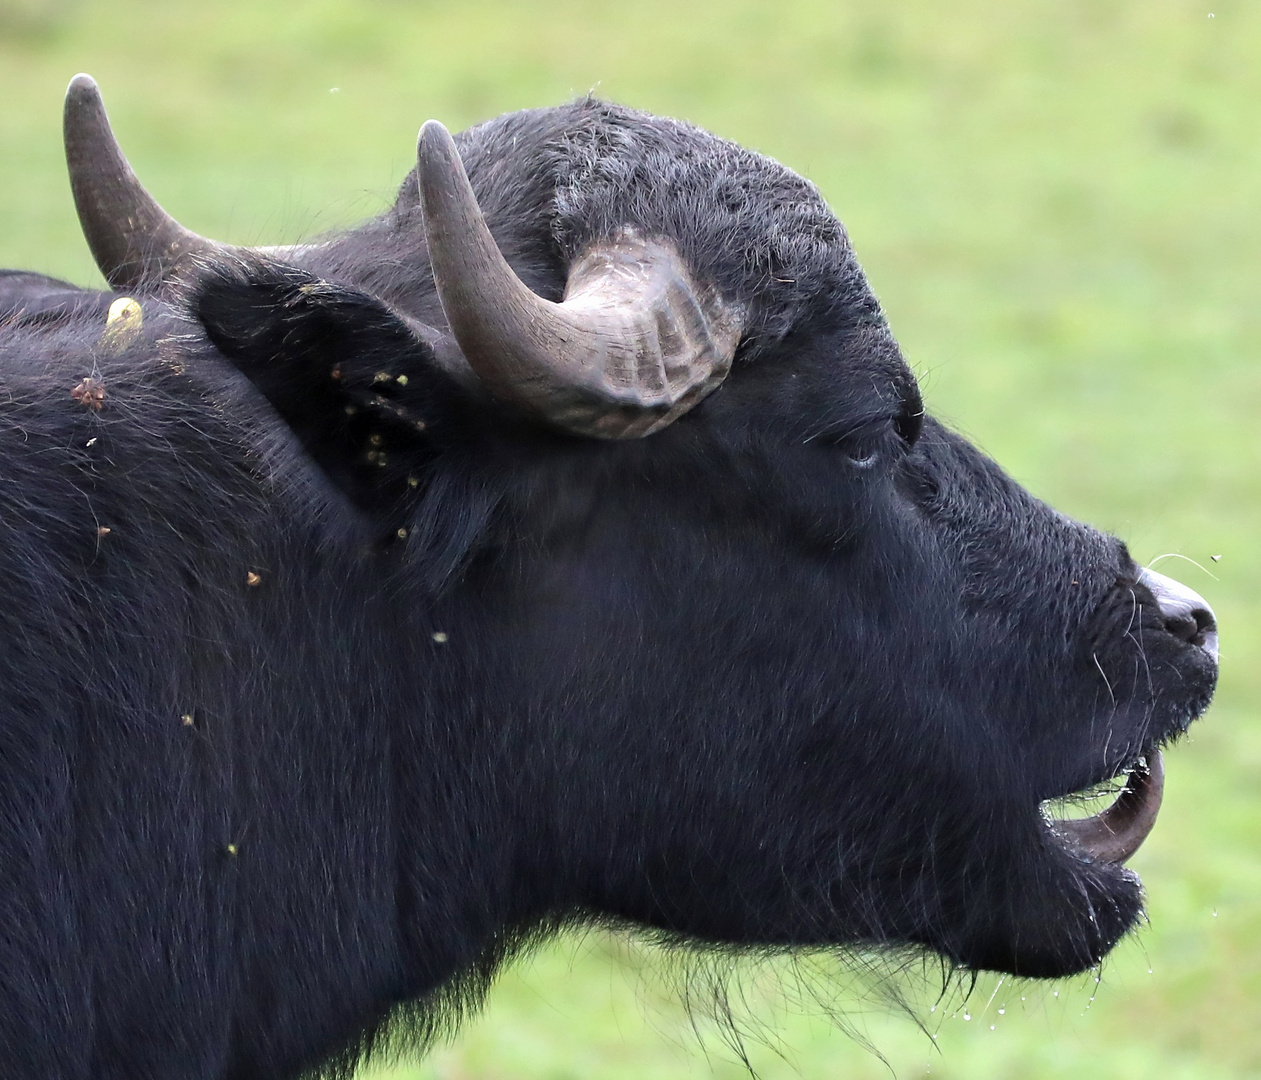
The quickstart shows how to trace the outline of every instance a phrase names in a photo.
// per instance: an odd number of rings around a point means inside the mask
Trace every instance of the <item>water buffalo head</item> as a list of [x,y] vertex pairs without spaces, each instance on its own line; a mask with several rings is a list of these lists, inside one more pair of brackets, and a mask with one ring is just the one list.
[[[1161,795],[1161,750],[1208,706],[1217,674],[1216,626],[1209,605],[1185,587],[1137,564],[1120,541],[1061,515],[1029,494],[977,448],[932,419],[841,226],[810,184],[776,163],[686,125],[595,101],[501,117],[452,138],[435,123],[421,130],[418,164],[391,211],[357,230],[298,248],[243,250],[210,242],[176,225],[141,189],[112,140],[92,84],[77,80],[67,101],[68,145],[76,201],[92,248],[113,286],[183,313],[193,362],[233,364],[273,406],[313,479],[335,491],[371,541],[408,667],[405,745],[442,766],[406,766],[417,785],[434,785],[459,853],[444,863],[472,896],[463,917],[483,935],[570,917],[624,920],[696,942],[762,947],[922,945],[968,967],[1053,977],[1095,965],[1140,916],[1141,882],[1124,864],[1153,825]],[[1128,776],[1114,805],[1092,819],[1052,822],[1046,802]]]

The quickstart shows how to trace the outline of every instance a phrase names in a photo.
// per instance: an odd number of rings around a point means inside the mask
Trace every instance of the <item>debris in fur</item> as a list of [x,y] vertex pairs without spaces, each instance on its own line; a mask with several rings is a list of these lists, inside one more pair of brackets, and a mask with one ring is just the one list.
[[110,306],[106,322],[106,327],[98,343],[99,347],[113,353],[121,353],[138,337],[143,328],[143,312],[140,303],[131,297],[120,297]]
[[251,571],[247,573],[247,584],[251,587],[257,587],[261,582],[261,576],[255,572]]
[[97,411],[101,410],[106,394],[103,381],[88,375],[71,390],[71,397],[80,404]]

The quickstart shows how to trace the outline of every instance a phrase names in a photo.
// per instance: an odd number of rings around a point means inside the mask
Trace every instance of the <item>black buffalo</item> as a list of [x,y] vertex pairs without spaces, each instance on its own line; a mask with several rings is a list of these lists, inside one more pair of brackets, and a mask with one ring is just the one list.
[[[1214,617],[1196,594],[1137,566],[1120,541],[1056,514],[930,416],[841,228],[812,186],[780,165],[688,126],[592,100],[497,118],[455,138],[433,123],[422,131],[418,166],[389,212],[350,233],[290,249],[231,249],[182,230],[142,191],[111,139],[93,83],[77,78],[67,99],[67,147],[79,215],[112,291],[88,292],[31,274],[0,278],[0,1060],[5,1078],[288,1077],[307,1067],[345,1068],[395,1016],[420,1024],[474,996],[514,947],[574,921],[650,927],[668,939],[723,948],[925,948],[967,968],[1056,977],[1095,965],[1141,915],[1140,881],[1122,865],[1150,829],[1160,799],[1160,748],[1208,706],[1217,670]],[[1128,773],[1123,794],[1100,817],[1053,826],[1042,803]]]

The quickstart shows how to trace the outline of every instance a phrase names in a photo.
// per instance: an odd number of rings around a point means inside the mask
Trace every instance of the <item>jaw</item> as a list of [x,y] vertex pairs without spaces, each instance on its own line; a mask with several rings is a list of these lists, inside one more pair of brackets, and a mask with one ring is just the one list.
[[1151,747],[1129,765],[1126,783],[1108,808],[1085,818],[1054,820],[1040,806],[1036,842],[1028,847],[1032,854],[1023,873],[1009,872],[1003,896],[995,908],[998,916],[986,931],[973,937],[958,952],[958,958],[971,967],[1037,978],[1064,977],[1096,966],[1138,919],[1142,911],[1142,888],[1139,876],[1123,865],[1139,848],[1155,825],[1163,794],[1163,760],[1159,750]]
[[1097,863],[1071,854],[1052,842],[1030,876],[1011,883],[1004,907],[984,932],[948,951],[969,967],[1033,978],[1061,978],[1094,968],[1142,915],[1142,889],[1138,875],[1116,863]]

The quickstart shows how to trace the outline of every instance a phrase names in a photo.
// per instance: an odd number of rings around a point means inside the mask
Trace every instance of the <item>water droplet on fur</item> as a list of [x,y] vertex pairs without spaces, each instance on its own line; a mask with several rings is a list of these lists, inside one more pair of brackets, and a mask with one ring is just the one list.
[[964,1016],[964,1021],[970,1021],[972,1017],[970,1013],[965,1011]]
[[1054,991],[1053,996],[1057,999],[1059,995],[1059,991]]
[[1005,1015],[1005,1008],[999,1008],[998,1010],[998,1014],[1001,1015]]
[[996,1030],[996,1026],[994,1025],[990,1025],[990,1030],[992,1031]]

